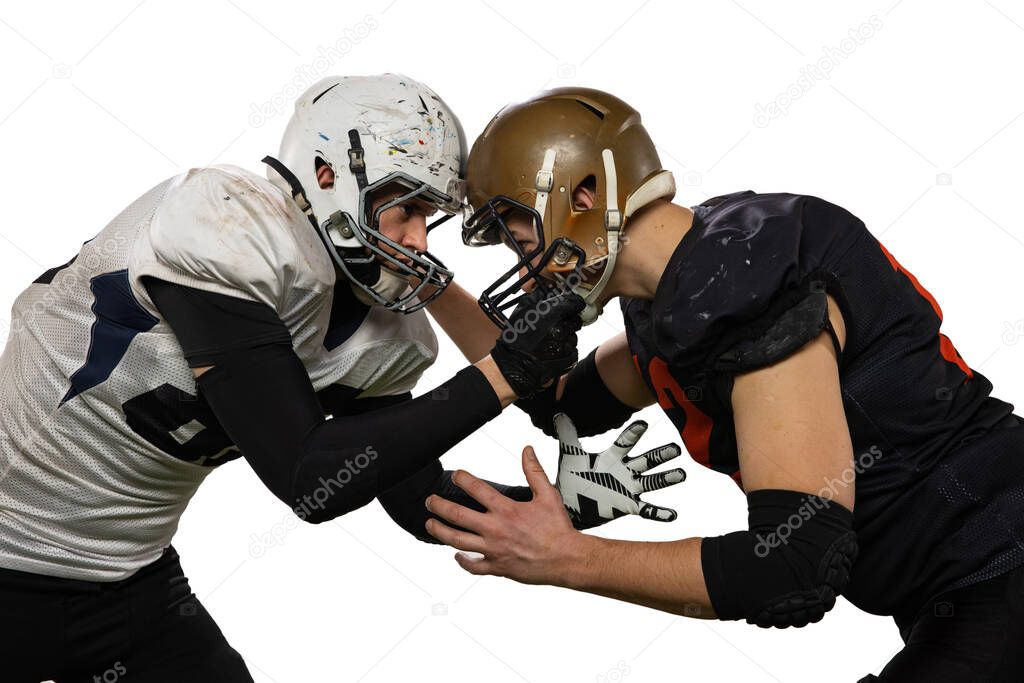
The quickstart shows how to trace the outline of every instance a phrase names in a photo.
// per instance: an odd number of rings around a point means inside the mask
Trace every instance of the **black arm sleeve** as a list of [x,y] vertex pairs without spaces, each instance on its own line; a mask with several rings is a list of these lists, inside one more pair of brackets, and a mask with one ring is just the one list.
[[[429,495],[435,494],[462,505],[481,512],[486,511],[479,503],[452,482],[453,471],[444,469],[439,461],[432,461],[421,470],[386,491],[379,493],[378,499],[385,511],[396,524],[419,540],[430,543],[439,543],[424,530],[427,519],[437,517],[425,509],[425,500]],[[325,411],[334,415],[348,415],[361,414],[371,410],[395,405],[412,399],[409,393],[397,396],[362,398],[353,398],[352,393],[337,385],[332,385],[318,394]],[[532,492],[528,486],[515,486],[487,481],[497,490],[508,497],[521,502],[532,500]]]
[[[430,463],[422,470],[385,492],[381,493],[378,497],[385,510],[394,522],[421,541],[435,543],[440,543],[425,531],[426,521],[431,518],[440,519],[425,508],[425,499],[433,493],[456,503],[480,512],[486,512],[485,508],[452,482],[452,470],[444,470],[440,462],[435,461]],[[513,486],[488,481],[488,483],[505,496],[521,502],[532,500],[532,492],[528,486]],[[449,526],[454,526],[449,522],[441,519]]]
[[501,411],[500,403],[483,374],[472,365],[427,395],[400,404],[353,416],[336,416],[328,421],[303,365],[288,343],[273,335],[251,335],[239,331],[270,327],[276,315],[268,309],[257,313],[252,303],[203,292],[150,280],[146,285],[152,299],[179,339],[192,367],[214,365],[197,379],[202,400],[207,400],[217,419],[265,485],[303,519],[317,524],[365,505],[377,495],[418,472]]
[[144,280],[144,286],[163,317],[173,330],[191,368],[215,365],[217,360],[236,351],[245,351],[266,344],[291,344],[291,336],[284,324],[270,307],[262,303],[195,289],[147,276]]
[[583,437],[596,435],[620,426],[638,410],[622,402],[612,394],[600,376],[596,363],[596,349],[569,371],[561,399],[556,399],[556,383],[529,398],[516,400],[515,405],[528,414],[535,426],[551,437],[557,437],[552,420],[555,414],[564,413],[573,421],[579,435]]

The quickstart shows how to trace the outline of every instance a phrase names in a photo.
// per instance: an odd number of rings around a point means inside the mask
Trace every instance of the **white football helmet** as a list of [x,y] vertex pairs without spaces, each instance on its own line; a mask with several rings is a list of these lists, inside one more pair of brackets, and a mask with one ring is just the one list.
[[[354,292],[364,302],[407,313],[418,310],[442,292],[452,278],[452,272],[428,252],[415,252],[387,238],[379,229],[380,213],[414,197],[436,206],[445,216],[427,226],[428,231],[464,209],[466,141],[459,119],[435,92],[418,81],[395,73],[372,76],[331,77],[319,81],[299,97],[282,141],[278,158],[266,157],[268,179],[293,196],[320,235],[339,270],[351,281]],[[317,179],[317,169],[326,163],[335,173],[333,188],[321,189]],[[399,196],[372,210],[374,193],[384,188],[399,190]],[[418,300],[419,292],[428,284],[436,288],[431,296]],[[412,290],[406,277],[417,276],[421,283]]]

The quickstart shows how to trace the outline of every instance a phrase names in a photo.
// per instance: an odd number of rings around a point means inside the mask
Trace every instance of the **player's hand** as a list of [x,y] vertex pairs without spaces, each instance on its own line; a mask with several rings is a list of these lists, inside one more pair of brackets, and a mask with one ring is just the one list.
[[427,531],[438,540],[461,551],[454,556],[461,568],[471,573],[503,576],[520,582],[534,584],[563,584],[570,569],[586,559],[585,543],[588,538],[574,529],[564,508],[560,494],[549,481],[532,448],[528,446],[523,451],[522,466],[534,497],[528,502],[517,502],[503,495],[487,483],[464,471],[455,471],[452,481],[483,506],[488,511],[478,512],[436,495],[429,496],[426,501],[427,508],[437,516],[463,530],[455,529],[436,519],[429,519],[426,524]]
[[580,314],[585,306],[583,299],[572,291],[538,287],[522,297],[509,319],[510,325],[501,334],[491,352],[491,357],[515,394],[521,398],[531,396],[570,369],[578,360],[576,332],[581,328]]
[[645,502],[639,497],[642,493],[661,489],[685,481],[686,473],[680,468],[644,475],[650,469],[677,457],[681,451],[677,444],[667,444],[632,458],[628,457],[630,451],[647,429],[647,423],[639,420],[630,424],[609,447],[600,453],[588,453],[581,447],[574,424],[565,414],[559,413],[553,419],[560,443],[559,469],[556,484],[569,515],[577,529],[584,529],[599,525],[623,515],[635,514],[648,519],[670,522],[676,519],[677,511]]

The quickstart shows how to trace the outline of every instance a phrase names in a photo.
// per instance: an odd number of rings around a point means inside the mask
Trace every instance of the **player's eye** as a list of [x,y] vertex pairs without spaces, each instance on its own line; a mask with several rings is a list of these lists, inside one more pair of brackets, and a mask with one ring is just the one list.
[[501,232],[501,240],[504,245],[518,254],[523,254],[527,253],[532,249],[534,245],[532,242],[520,240],[514,240],[505,233]]
[[518,244],[521,249],[522,243],[516,240],[513,240],[506,232],[502,231],[500,235],[501,242],[508,248],[516,252],[516,245]]

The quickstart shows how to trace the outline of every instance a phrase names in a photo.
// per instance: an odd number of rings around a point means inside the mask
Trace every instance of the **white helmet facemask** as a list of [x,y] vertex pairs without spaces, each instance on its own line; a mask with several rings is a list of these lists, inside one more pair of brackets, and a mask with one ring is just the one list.
[[[419,310],[442,292],[454,276],[442,262],[427,251],[415,251],[392,240],[380,231],[380,217],[385,211],[415,199],[430,204],[445,215],[427,226],[428,232],[465,208],[464,166],[466,155],[465,137],[458,119],[443,101],[425,85],[402,75],[384,74],[380,76],[329,78],[316,83],[299,98],[283,138],[279,158],[266,157],[269,179],[293,197],[317,231],[339,271],[348,278],[357,297],[365,303],[407,313]],[[321,188],[317,176],[318,167],[327,164],[334,172],[333,187]],[[393,197],[375,208],[374,200],[386,192]],[[429,295],[419,296],[428,286],[434,289]],[[419,282],[411,289],[410,278]]]

